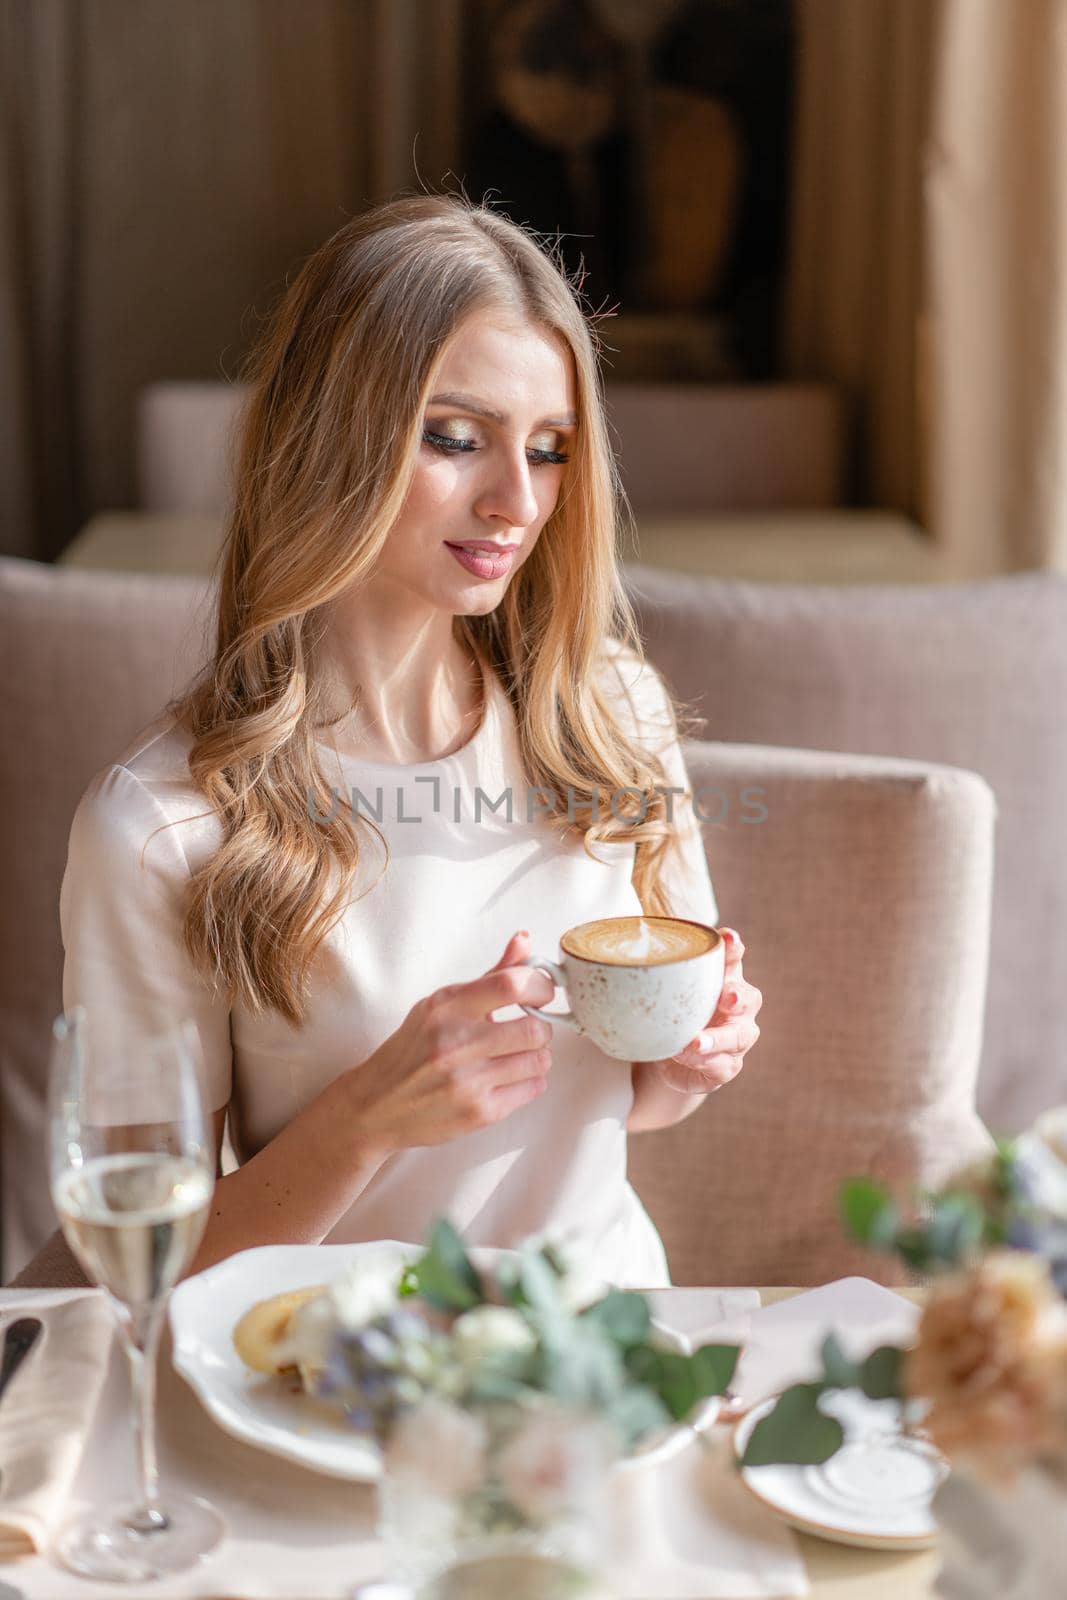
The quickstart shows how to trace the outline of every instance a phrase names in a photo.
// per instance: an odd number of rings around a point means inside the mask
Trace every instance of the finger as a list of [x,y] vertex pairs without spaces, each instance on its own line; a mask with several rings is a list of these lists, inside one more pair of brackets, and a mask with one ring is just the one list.
[[686,1093],[712,1092],[733,1080],[742,1069],[743,1061],[738,1056],[725,1054],[712,1057],[698,1066],[674,1060],[664,1074],[669,1085],[674,1088]]
[[[672,1082],[675,1088],[685,1088],[685,1094],[700,1094],[722,1089],[723,1083],[732,1083],[744,1065],[741,1056],[711,1056],[698,1067],[683,1064],[673,1067]],[[673,1074],[680,1074],[680,1078],[674,1078]]]
[[500,1121],[544,1093],[547,1087],[547,1079],[542,1076],[528,1077],[517,1083],[494,1089],[489,1095],[490,1121]]
[[723,927],[718,930],[726,942],[725,961],[725,969],[728,976],[740,975],[741,967],[741,962],[745,952],[745,947],[740,935],[733,928]]
[[546,1049],[553,1043],[554,1031],[550,1023],[536,1017],[524,1015],[513,1019],[481,1021],[472,1026],[461,1048],[460,1059],[495,1059],[509,1055]]
[[519,1052],[506,1056],[494,1058],[491,1063],[486,1062],[481,1070],[489,1093],[494,1094],[503,1088],[507,1088],[534,1078],[545,1079],[551,1069],[552,1059],[550,1051],[546,1048],[536,1050]]
[[541,969],[514,964],[507,967],[495,969],[480,978],[455,986],[452,996],[458,1016],[473,1018],[486,1018],[495,1010],[512,1004],[523,1004],[539,1007],[548,1006],[557,991],[551,977]]
[[528,930],[519,930],[511,935],[500,958],[488,971],[495,972],[507,966],[518,964],[529,954],[530,936]]
[[752,1048],[760,1034],[759,1026],[752,1019],[745,1020],[712,1029],[703,1030],[691,1044],[685,1048],[686,1058],[695,1061],[708,1059],[711,1055],[727,1053],[743,1053]]
[[738,1019],[742,1015],[756,1016],[761,1006],[763,998],[761,991],[754,985],[742,979],[732,979],[730,983],[724,986],[712,1024]]

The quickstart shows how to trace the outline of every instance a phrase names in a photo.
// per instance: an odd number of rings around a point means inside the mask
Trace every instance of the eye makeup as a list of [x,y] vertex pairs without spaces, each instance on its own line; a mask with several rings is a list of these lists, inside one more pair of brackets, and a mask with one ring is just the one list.
[[[469,438],[456,438],[436,433],[427,427],[423,432],[423,441],[432,448],[443,454],[473,453],[482,448]],[[526,452],[534,465],[563,465],[569,460],[569,455],[563,452],[532,449]]]

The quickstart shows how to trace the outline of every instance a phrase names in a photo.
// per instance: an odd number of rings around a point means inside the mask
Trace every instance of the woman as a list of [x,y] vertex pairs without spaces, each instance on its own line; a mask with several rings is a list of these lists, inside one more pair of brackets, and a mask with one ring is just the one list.
[[227,1111],[240,1167],[221,1180],[196,1269],[252,1244],[422,1237],[446,1211],[472,1242],[505,1245],[548,1227],[578,1231],[616,1282],[651,1285],[670,1281],[658,1234],[626,1181],[626,1133],[676,1123],[736,1072],[756,1036],[760,994],[742,978],[740,942],[731,934],[724,1001],[701,1038],[669,1062],[623,1064],[519,1008],[552,1001],[549,977],[522,963],[533,950],[554,954],[564,929],[596,916],[668,911],[714,923],[717,911],[698,829],[677,798],[687,787],[672,704],[641,651],[615,561],[618,490],[599,388],[593,329],[561,268],[521,227],[463,198],[417,195],[356,216],[310,258],[283,298],[253,361],[235,471],[236,497],[221,567],[215,658],[197,683],[90,785],[75,817],[61,899],[65,1006],[117,1009],[147,1030],[188,1014],[199,1029],[219,1144]]

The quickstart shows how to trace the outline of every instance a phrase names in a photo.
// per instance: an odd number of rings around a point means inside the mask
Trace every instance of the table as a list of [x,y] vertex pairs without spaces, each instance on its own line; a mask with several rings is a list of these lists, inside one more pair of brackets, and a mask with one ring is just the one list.
[[[622,560],[709,577],[792,583],[948,583],[953,577],[944,554],[907,519],[889,511],[835,508],[824,511],[640,514],[636,548],[626,538],[621,550]],[[129,571],[203,577],[212,570],[224,535],[223,517],[213,512],[110,510],[95,514],[60,555],[58,564],[85,570]]]
[[[271,1458],[222,1432],[195,1400],[171,1364],[165,1342],[159,1372],[159,1425],[161,1466],[165,1478],[185,1469],[207,1497],[223,1503],[237,1494],[247,1520],[259,1516],[265,1529],[270,1529],[271,1501],[266,1488],[294,1473],[303,1487],[308,1475],[300,1468]],[[874,1552],[833,1545],[809,1536],[796,1535],[811,1583],[811,1600],[927,1600],[940,1563],[937,1549],[901,1554]],[[302,1508],[301,1533],[310,1558],[317,1544],[328,1546],[340,1521],[353,1515],[369,1522],[373,1515],[373,1488],[324,1478],[318,1481],[312,1507]],[[125,1415],[118,1415],[115,1431],[104,1442],[102,1452],[105,1462],[113,1455],[116,1478],[128,1471],[132,1482],[133,1452]],[[790,1288],[760,1289],[761,1304],[772,1304],[802,1291]],[[0,1568],[0,1581],[18,1582],[19,1566]],[[124,1485],[109,1481],[109,1497],[121,1495]],[[922,1291],[900,1291],[918,1301]],[[247,1593],[267,1592],[252,1583]],[[102,1592],[120,1594],[116,1585]],[[90,1584],[87,1600],[97,1591]]]

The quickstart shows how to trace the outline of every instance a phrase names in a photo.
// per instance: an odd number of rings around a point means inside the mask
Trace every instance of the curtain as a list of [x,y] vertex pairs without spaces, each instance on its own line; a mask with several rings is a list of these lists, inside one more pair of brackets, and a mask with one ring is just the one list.
[[74,410],[72,258],[75,247],[74,219],[77,209],[77,133],[79,126],[78,16],[65,0],[0,0],[0,431],[0,552],[30,557],[50,547],[54,531],[77,526],[79,502],[78,444]]
[[787,277],[785,363],[789,376],[833,382],[845,396],[850,433],[848,455],[853,465],[849,499],[916,514],[920,490],[920,440],[917,416],[917,385],[923,248],[921,158],[928,117],[934,0],[796,0],[797,44],[789,266]]
[[947,570],[962,580],[1018,570],[1067,569],[1067,0],[796,0],[799,38],[786,351],[789,374],[835,382],[847,398],[851,430],[852,499],[914,515],[941,548]]
[[137,390],[151,380],[232,378],[263,314],[302,259],[350,216],[401,187],[439,188],[458,159],[455,132],[460,102],[458,0],[159,0],[0,0],[0,551],[50,560],[95,510],[136,504],[134,406]]
[[960,576],[1033,569],[1067,571],[1067,0],[940,0],[932,135],[925,168],[928,275],[925,334],[928,357],[929,522]]

